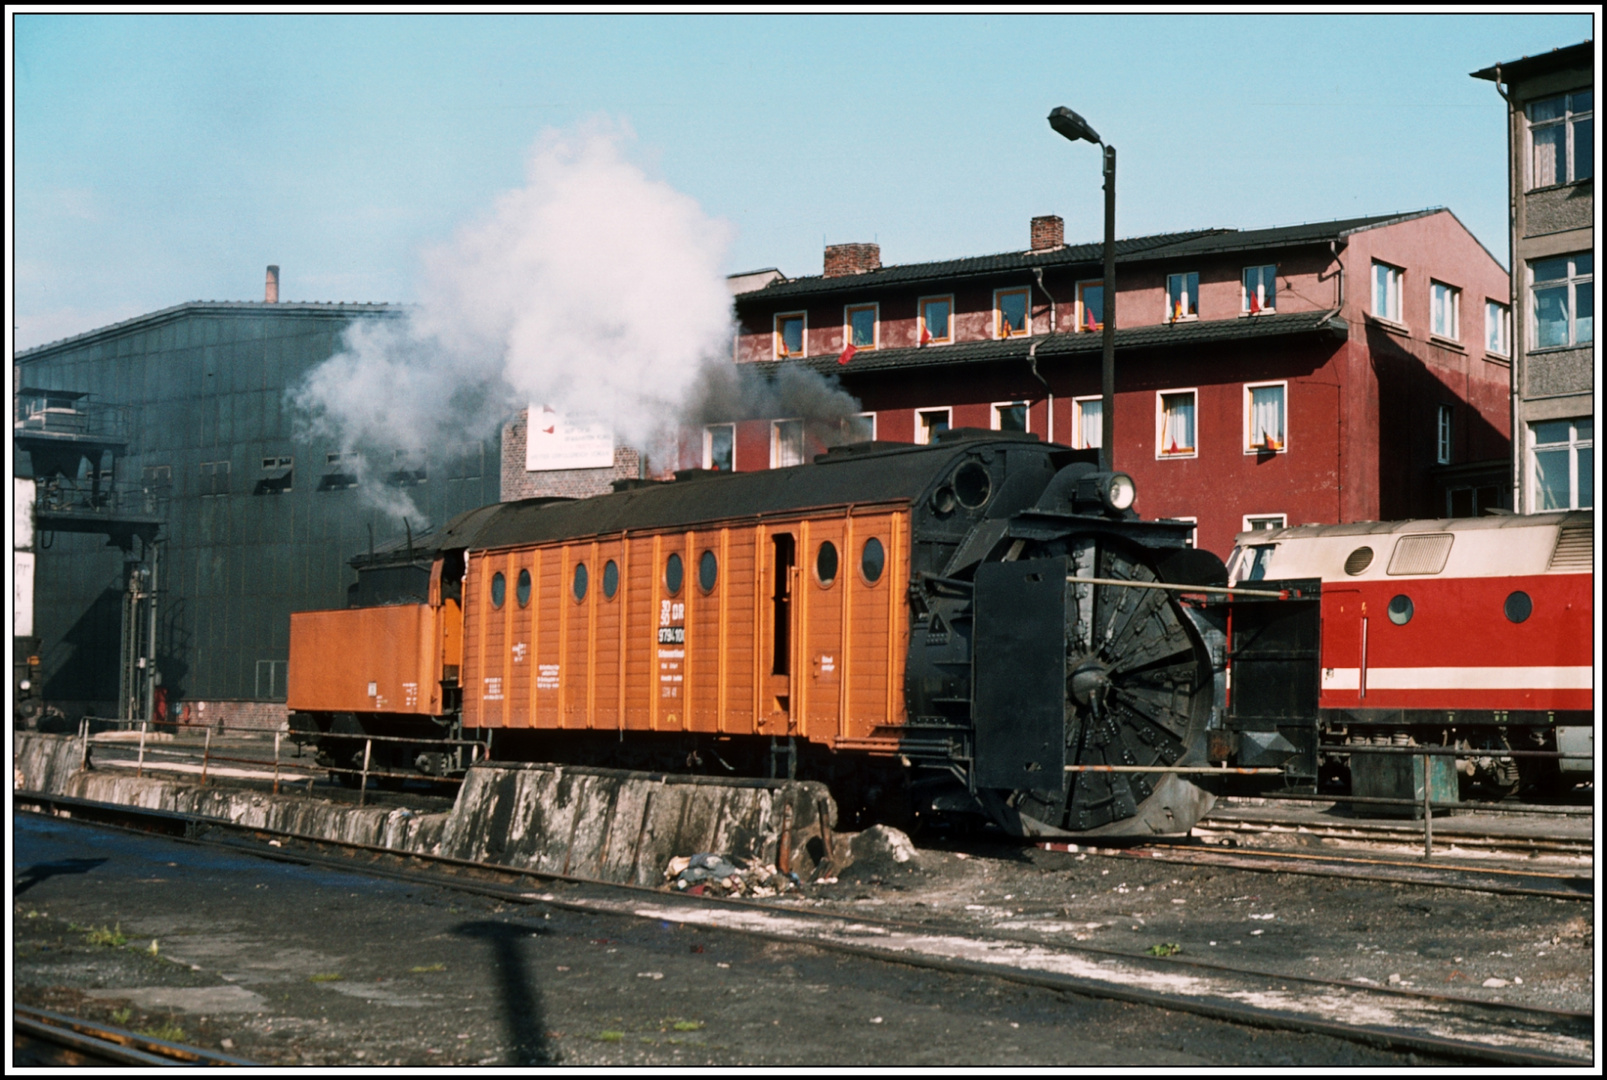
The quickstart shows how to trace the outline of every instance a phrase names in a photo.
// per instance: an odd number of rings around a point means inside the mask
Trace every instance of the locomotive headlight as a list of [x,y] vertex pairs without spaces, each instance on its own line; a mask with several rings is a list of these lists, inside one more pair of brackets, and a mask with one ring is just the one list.
[[1136,489],[1133,479],[1127,473],[1110,473],[1102,487],[1101,496],[1106,508],[1116,511],[1125,511],[1133,505],[1136,497]]

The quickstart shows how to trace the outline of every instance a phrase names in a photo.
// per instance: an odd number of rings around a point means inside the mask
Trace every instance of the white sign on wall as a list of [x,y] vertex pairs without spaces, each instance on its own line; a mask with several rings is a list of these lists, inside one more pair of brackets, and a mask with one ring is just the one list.
[[532,405],[529,410],[526,455],[526,471],[541,471],[611,467],[614,462],[614,440],[612,431],[606,426],[580,417],[567,418],[548,406]]

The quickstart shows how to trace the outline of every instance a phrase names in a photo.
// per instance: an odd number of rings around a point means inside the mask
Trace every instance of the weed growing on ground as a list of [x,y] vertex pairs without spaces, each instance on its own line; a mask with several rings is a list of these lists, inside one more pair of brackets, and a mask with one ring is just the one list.
[[113,1022],[119,1025],[125,1024],[132,1018],[132,1009],[128,1007],[124,1007],[113,1011],[110,1016]]
[[611,1030],[606,1030],[601,1032],[595,1037],[596,1041],[605,1042],[620,1042],[625,1038],[625,1033],[621,1031]]
[[414,974],[425,973],[441,972],[446,970],[446,966],[443,962],[433,964],[416,966],[409,969],[409,972]]
[[1146,951],[1151,956],[1162,957],[1171,956],[1182,952],[1182,947],[1174,943],[1161,943],[1150,946]]
[[136,1029],[135,1033],[150,1038],[173,1042],[182,1041],[185,1036],[184,1030],[176,1024],[170,1021],[159,1025],[140,1029]]
[[703,1029],[705,1025],[703,1021],[689,1020],[676,1020],[671,1025],[671,1029],[680,1032],[686,1032],[695,1031]]
[[96,928],[75,928],[85,933],[85,941],[89,944],[95,946],[121,947],[127,944],[128,938],[120,931],[120,923],[113,929],[108,929],[103,926]]

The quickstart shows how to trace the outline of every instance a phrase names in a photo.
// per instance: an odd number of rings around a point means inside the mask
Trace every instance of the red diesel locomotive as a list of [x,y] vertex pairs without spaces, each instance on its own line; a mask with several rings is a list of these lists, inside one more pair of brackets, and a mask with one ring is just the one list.
[[[1230,583],[1245,585],[1284,579],[1321,579],[1320,634],[1317,652],[1316,719],[1323,744],[1390,741],[1398,745],[1445,744],[1474,751],[1547,749],[1582,755],[1593,748],[1594,672],[1593,518],[1587,511],[1463,519],[1316,525],[1241,533],[1228,564]],[[1483,754],[1461,760],[1462,772],[1507,789],[1518,779],[1519,763]],[[1587,778],[1592,762],[1574,758],[1523,767],[1537,782]]]

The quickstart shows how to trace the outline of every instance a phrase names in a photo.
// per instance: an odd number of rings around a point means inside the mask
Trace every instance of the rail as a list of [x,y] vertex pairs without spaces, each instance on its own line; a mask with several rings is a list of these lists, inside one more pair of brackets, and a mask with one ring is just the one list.
[[[105,1064],[121,1066],[170,1066],[174,1065],[256,1067],[258,1063],[193,1046],[156,1038],[110,1025],[45,1009],[13,1005],[14,1049],[22,1051],[15,1063],[21,1065],[74,1066]],[[54,1049],[52,1056],[46,1059],[27,1043],[42,1043]]]
[[[359,806],[366,805],[366,793],[369,779],[420,779],[421,773],[390,771],[373,766],[373,747],[375,743],[398,743],[435,748],[466,746],[471,747],[471,763],[477,763],[483,755],[488,756],[486,743],[477,740],[444,739],[335,733],[335,737],[355,741],[364,740],[363,767],[354,769],[335,766],[317,766],[333,774],[358,777]],[[187,750],[170,750],[147,746],[151,728],[191,729],[204,731],[200,779],[201,786],[207,785],[209,769],[215,763],[263,766],[268,763],[259,758],[248,758],[212,753],[213,737],[229,730],[222,725],[209,725],[168,721],[140,721],[137,726],[140,733],[136,762],[136,777],[143,777],[147,758],[191,758],[194,754]],[[91,745],[121,745],[109,739],[97,738],[88,732],[93,718],[86,717],[81,720],[79,737],[82,743],[80,768],[89,768],[89,749]],[[274,731],[273,794],[280,793],[284,732]],[[461,782],[458,778],[447,776],[428,776],[429,780],[439,782]],[[122,730],[134,730],[134,723],[119,721]],[[308,792],[316,780],[315,776],[308,779]],[[257,734],[261,729],[238,729]]]
[[1237,595],[1286,600],[1308,598],[1298,590],[1260,590],[1223,586],[1188,585],[1157,582],[1141,582],[1122,579],[1113,579],[1067,575],[1067,583],[1101,585],[1207,595]]

